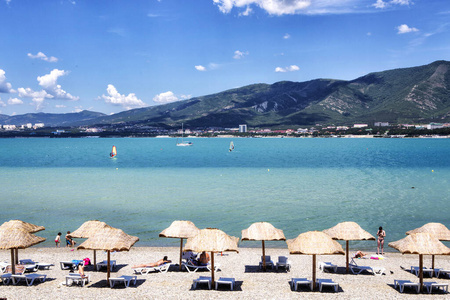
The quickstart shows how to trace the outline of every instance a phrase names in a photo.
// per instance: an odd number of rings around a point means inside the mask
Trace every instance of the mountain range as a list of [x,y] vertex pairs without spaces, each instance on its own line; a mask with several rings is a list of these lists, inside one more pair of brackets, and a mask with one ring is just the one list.
[[371,123],[375,122],[408,123],[450,122],[450,61],[437,61],[430,64],[416,67],[396,69],[371,73],[353,80],[317,79],[304,82],[283,81],[272,84],[254,84],[209,95],[162,105],[130,110],[111,115],[87,111],[69,114],[31,114],[12,116],[0,115],[0,124],[20,124],[41,122],[51,126],[108,125],[119,126],[142,125],[169,128],[180,127],[182,123],[190,127],[236,127],[240,124],[246,124],[250,127],[278,127],[311,125],[319,123],[324,125],[331,124],[350,125],[354,123]]

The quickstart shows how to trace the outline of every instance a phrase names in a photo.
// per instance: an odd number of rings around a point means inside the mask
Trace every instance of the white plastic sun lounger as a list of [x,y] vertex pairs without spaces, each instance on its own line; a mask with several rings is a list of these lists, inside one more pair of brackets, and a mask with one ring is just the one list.
[[44,282],[47,276],[48,275],[42,274],[38,274],[35,273],[31,274],[26,274],[20,275],[14,274],[16,275],[11,275],[13,282],[14,285],[18,284],[21,280],[24,280],[28,286],[31,286],[34,282],[37,278],[38,279],[42,282]]
[[[272,270],[274,266],[273,260],[272,262],[271,257],[266,255],[265,258],[265,263],[266,267],[270,267]],[[263,267],[263,256],[261,256],[261,261],[259,263],[259,268],[262,269]]]
[[113,288],[115,284],[115,283],[119,283],[121,282],[124,284],[125,288],[129,287],[131,281],[132,283],[133,281],[133,285],[136,285],[137,278],[138,277],[134,275],[130,276],[126,275],[122,275],[122,276],[115,278],[109,278],[110,287]]
[[[107,268],[107,261],[105,260],[96,264],[97,271],[98,271],[102,268]],[[116,260],[110,260],[110,270],[114,270],[114,269],[116,265]]]
[[149,272],[158,271],[162,273],[166,273],[169,270],[171,263],[165,263],[159,266],[149,267],[151,266],[147,267],[132,268],[132,269],[135,273],[136,274],[145,275],[149,273]]
[[276,264],[276,269],[278,270],[279,267],[285,268],[288,272],[289,270],[290,272],[291,264],[289,260],[288,257],[284,256],[278,256],[278,262]]
[[[209,262],[207,265],[200,265],[200,266],[192,264],[189,260],[187,263],[182,263],[182,264],[188,271],[190,273],[196,272],[198,270],[206,270],[211,271],[211,266]],[[219,264],[215,264],[214,269],[216,272],[220,267],[220,265]]]
[[394,286],[395,288],[399,287],[400,294],[401,293],[403,293],[405,287],[409,287],[416,290],[417,293],[419,293],[419,283],[415,283],[410,281],[411,280],[394,280]]
[[85,284],[90,282],[90,274],[84,276],[80,276],[82,275],[78,273],[70,273],[65,277],[66,281],[66,286],[70,286],[74,283],[78,285],[79,283],[83,288],[85,285]]
[[4,274],[0,274],[0,278],[2,283],[5,285],[9,284],[9,283],[11,279],[12,274],[10,273],[2,273]]
[[337,265],[333,264],[330,262],[320,262],[319,265],[319,269],[321,269],[323,273],[327,269],[331,269],[335,272],[337,272]]
[[205,276],[201,276],[198,278],[193,280],[193,289],[196,289],[198,283],[206,283],[208,284],[208,288],[211,289],[211,284],[212,280],[211,277]]
[[219,283],[220,284],[226,284],[230,286],[230,290],[233,291],[235,284],[235,278],[230,278],[220,277],[219,279],[215,281],[215,288],[217,291]]
[[298,286],[301,285],[308,285],[311,291],[313,289],[313,285],[312,281],[307,279],[308,278],[292,278],[291,281],[291,287],[296,291],[298,290]]
[[385,273],[385,268],[379,267],[362,266],[358,266],[354,260],[352,259],[350,265],[349,263],[349,267],[352,272],[352,273],[357,275],[363,272],[364,271],[368,272],[374,275],[380,275],[380,276]]
[[[426,268],[422,268],[423,272],[423,275],[426,276],[432,277],[434,270],[432,269]],[[416,274],[414,275],[419,276],[419,274],[420,268],[416,266],[411,266],[411,273]]]
[[333,287],[334,291],[337,292],[338,292],[339,286],[339,284],[335,282],[331,279],[316,279],[316,283],[318,284],[319,290],[321,293],[324,286],[329,286]]
[[11,264],[4,262],[0,262],[0,273],[5,273],[6,271],[6,267]]
[[444,283],[430,282],[423,282],[424,286],[429,294],[430,293],[431,293],[433,288],[435,288],[439,290],[442,288],[442,290],[444,293],[448,293],[448,283]]

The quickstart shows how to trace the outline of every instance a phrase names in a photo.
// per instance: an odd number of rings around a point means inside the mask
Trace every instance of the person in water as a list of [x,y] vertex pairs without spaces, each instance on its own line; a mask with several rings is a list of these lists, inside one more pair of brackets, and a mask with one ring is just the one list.
[[138,265],[133,266],[132,268],[138,268],[153,267],[160,266],[166,263],[170,263],[172,261],[167,259],[169,258],[166,256],[164,256],[163,259],[159,260],[156,262],[144,264]]
[[55,238],[55,241],[56,247],[60,247],[61,237],[62,233],[60,231]]
[[[377,240],[377,254],[379,254],[383,255],[384,253],[384,241],[386,234],[382,227],[380,226],[378,231],[377,234],[378,239]],[[381,253],[380,251],[381,249]]]

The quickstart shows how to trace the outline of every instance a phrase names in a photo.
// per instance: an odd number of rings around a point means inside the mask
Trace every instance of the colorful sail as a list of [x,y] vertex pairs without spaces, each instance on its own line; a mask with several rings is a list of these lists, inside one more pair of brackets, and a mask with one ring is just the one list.
[[110,156],[112,158],[116,156],[117,155],[117,151],[116,146],[113,146],[111,151]]
[[230,152],[234,150],[234,144],[232,140],[230,143],[229,149],[229,153]]

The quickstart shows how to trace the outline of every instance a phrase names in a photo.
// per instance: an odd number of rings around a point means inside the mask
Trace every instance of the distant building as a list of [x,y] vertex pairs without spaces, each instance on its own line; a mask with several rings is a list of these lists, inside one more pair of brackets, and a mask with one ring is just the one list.
[[436,129],[444,128],[443,124],[439,123],[431,123],[427,125],[427,129],[429,130]]
[[33,128],[35,129],[40,128],[41,128],[45,127],[44,123],[36,123]]
[[374,125],[376,127],[387,127],[389,126],[389,122],[375,122]]
[[3,125],[3,129],[8,130],[15,130],[16,129],[16,125]]
[[353,128],[361,128],[368,127],[368,124],[355,124],[354,123]]
[[246,133],[247,131],[247,125],[245,124],[241,125],[239,125],[239,132],[242,133]]
[[349,129],[349,127],[347,126],[338,126],[337,125],[336,130],[344,130],[344,131]]

